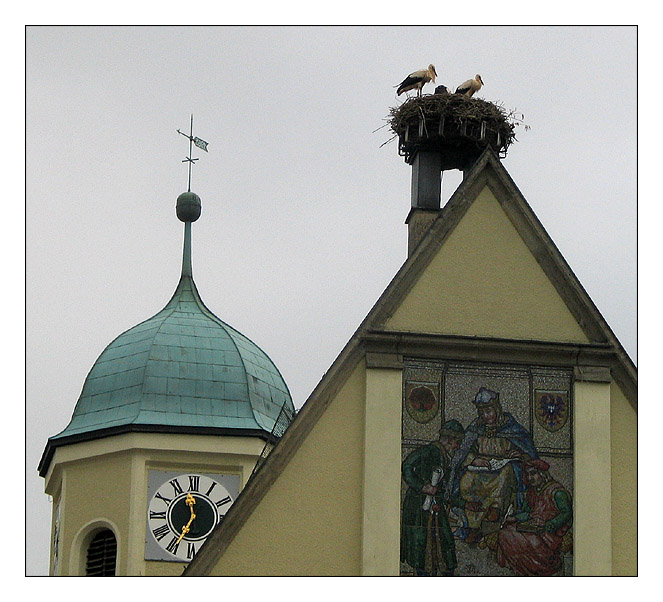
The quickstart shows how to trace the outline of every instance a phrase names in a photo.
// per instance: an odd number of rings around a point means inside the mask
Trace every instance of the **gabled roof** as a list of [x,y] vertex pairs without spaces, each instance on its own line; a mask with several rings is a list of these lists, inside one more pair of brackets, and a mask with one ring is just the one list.
[[401,268],[364,321],[359,330],[371,331],[384,329],[385,324],[398,306],[408,294],[415,283],[461,220],[484,187],[488,186],[520,236],[572,314],[589,341],[607,347],[618,359],[616,379],[625,389],[631,403],[635,405],[635,395],[629,395],[632,383],[637,380],[636,370],[632,361],[532,210],[513,180],[497,157],[490,149],[486,149],[435,220],[415,250]]
[[[416,248],[402,266],[310,396],[280,441],[248,483],[225,517],[183,575],[207,575],[300,446],[356,365],[364,358],[373,366],[389,366],[389,350],[394,357],[405,351],[424,356],[431,349],[438,352],[442,341],[451,357],[476,359],[482,350],[493,357],[503,357],[507,361],[524,361],[533,354],[570,365],[583,364],[608,365],[614,378],[636,411],[637,375],[635,366],[537,218],[502,164],[490,149],[486,149],[442,210]],[[560,296],[586,336],[589,343],[561,343],[546,341],[522,341],[476,337],[432,335],[425,333],[398,333],[385,329],[389,319],[407,296],[479,194],[487,185],[525,244]]]

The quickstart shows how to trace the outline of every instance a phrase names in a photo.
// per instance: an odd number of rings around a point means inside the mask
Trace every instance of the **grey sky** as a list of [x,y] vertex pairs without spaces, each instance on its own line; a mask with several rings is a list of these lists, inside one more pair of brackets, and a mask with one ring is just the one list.
[[[177,196],[187,188],[187,142],[175,129],[188,131],[190,114],[194,113],[194,134],[209,142],[209,154],[197,149],[191,189],[202,197],[203,214],[193,227],[193,273],[203,300],[215,314],[250,338],[275,360],[299,408],[406,258],[406,218],[410,204],[410,169],[398,155],[384,120],[397,101],[394,88],[410,71],[435,63],[438,83],[453,87],[480,72],[486,85],[477,95],[523,113],[531,131],[521,129],[504,165],[628,353],[636,362],[636,31],[634,27],[556,27],[418,28],[391,27],[28,28],[26,53],[27,351],[26,469],[28,574],[47,574],[51,507],[35,469],[48,437],[66,427],[88,371],[105,346],[120,333],[159,311],[168,302],[180,275],[183,228],[174,211]],[[461,180],[458,173],[444,177],[443,203]]]

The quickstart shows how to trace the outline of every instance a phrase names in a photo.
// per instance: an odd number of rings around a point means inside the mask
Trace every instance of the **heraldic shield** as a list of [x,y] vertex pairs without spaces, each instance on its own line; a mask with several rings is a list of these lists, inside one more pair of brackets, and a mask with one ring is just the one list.
[[569,414],[569,403],[567,391],[535,391],[534,413],[538,422],[542,427],[551,432],[559,430],[566,424]]

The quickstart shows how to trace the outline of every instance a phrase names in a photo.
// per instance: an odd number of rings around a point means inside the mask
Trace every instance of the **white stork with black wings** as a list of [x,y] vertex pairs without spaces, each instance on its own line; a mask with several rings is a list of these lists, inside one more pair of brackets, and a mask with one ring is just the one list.
[[474,79],[470,79],[464,82],[459,86],[457,88],[455,92],[457,94],[462,94],[470,97],[482,87],[483,83],[481,76],[477,74]]
[[413,89],[417,89],[417,95],[421,96],[423,85],[431,81],[435,83],[435,78],[437,74],[434,65],[430,64],[427,69],[418,70],[408,75],[399,85],[397,90],[397,94],[399,97],[402,93]]

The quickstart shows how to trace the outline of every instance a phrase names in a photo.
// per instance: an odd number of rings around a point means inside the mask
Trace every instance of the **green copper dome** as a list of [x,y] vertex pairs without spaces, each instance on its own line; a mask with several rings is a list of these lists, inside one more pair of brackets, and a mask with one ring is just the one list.
[[185,230],[184,257],[180,282],[169,303],[157,314],[121,334],[106,347],[89,372],[69,425],[60,433],[49,439],[40,468],[46,470],[56,446],[129,431],[253,435],[269,440],[282,410],[289,421],[294,415],[294,408],[289,391],[280,373],[266,354],[250,340],[215,316],[203,303],[191,275],[191,223],[187,222]]
[[203,304],[192,278],[184,275],[173,297],[163,310],[117,337],[101,354],[88,375],[70,423],[64,431],[55,438],[127,424],[271,431],[284,404],[292,410],[292,401],[284,380],[267,355],[248,339],[213,315]]

